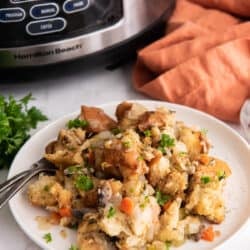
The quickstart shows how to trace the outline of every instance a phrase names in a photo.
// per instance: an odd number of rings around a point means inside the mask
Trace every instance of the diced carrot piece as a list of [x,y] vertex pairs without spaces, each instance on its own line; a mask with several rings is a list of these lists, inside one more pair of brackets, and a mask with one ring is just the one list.
[[203,164],[205,165],[209,164],[210,160],[211,160],[209,156],[207,154],[204,154],[200,155],[199,161]]
[[212,226],[209,226],[209,227],[202,231],[201,235],[201,239],[212,242],[213,241],[215,237],[215,233]]
[[163,208],[165,212],[170,206],[172,202],[173,201],[168,201],[164,204]]
[[128,215],[131,215],[133,211],[134,207],[134,204],[131,198],[127,197],[126,197],[122,199],[120,206],[120,210]]
[[71,209],[68,207],[64,207],[59,209],[59,213],[61,217],[71,217],[72,213],[71,215]]

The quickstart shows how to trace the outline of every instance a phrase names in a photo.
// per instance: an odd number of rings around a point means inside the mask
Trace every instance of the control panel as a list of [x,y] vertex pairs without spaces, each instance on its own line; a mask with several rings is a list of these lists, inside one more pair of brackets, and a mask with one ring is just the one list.
[[122,0],[61,0],[55,1],[51,0],[1,0],[0,7],[0,30],[2,35],[0,37],[0,48],[4,48],[34,45],[61,40],[82,35],[102,29],[111,26],[120,20],[123,17]]

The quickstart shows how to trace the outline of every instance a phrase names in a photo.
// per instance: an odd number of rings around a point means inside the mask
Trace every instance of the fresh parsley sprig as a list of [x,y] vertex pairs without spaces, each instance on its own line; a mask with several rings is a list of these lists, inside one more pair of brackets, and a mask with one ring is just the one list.
[[70,245],[72,246],[68,249],[71,250],[79,250],[79,248],[73,245]]
[[47,243],[53,242],[52,241],[52,237],[51,233],[48,233],[44,235],[43,238],[46,242]]
[[208,176],[201,176],[201,182],[204,184],[206,184],[210,182],[211,180],[212,179]]
[[161,206],[164,206],[166,202],[168,202],[171,198],[169,195],[165,194],[161,193],[163,192],[157,191],[155,196],[158,204]]
[[93,189],[94,188],[94,184],[92,180],[89,176],[82,174],[78,176],[75,182],[75,186],[80,190],[85,191],[89,191]]
[[115,208],[111,206],[108,211],[107,218],[111,218],[115,215],[116,211],[116,209]]
[[175,146],[175,139],[170,137],[168,134],[163,133],[161,136],[161,139],[160,140],[158,149],[164,154],[166,154],[166,147],[169,148]]
[[67,126],[69,129],[74,128],[85,128],[89,125],[88,121],[84,120],[79,120],[81,119],[77,118],[73,120],[69,120],[67,124]]
[[47,120],[47,118],[40,110],[33,106],[30,108],[28,104],[33,100],[32,94],[29,94],[17,101],[13,96],[5,97],[2,95],[0,95],[0,169],[4,167],[9,167],[14,157],[20,148],[29,137],[29,133],[31,129],[35,129],[39,122]]

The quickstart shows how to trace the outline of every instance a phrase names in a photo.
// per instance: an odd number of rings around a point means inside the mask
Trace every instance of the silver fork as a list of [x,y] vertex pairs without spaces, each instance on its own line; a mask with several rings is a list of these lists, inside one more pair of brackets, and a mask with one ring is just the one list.
[[35,176],[43,172],[51,173],[55,173],[56,169],[56,167],[51,163],[44,158],[42,158],[37,162],[33,164],[32,163],[31,169],[22,172],[16,175],[10,179],[1,184],[0,185],[0,209],[21,189]]

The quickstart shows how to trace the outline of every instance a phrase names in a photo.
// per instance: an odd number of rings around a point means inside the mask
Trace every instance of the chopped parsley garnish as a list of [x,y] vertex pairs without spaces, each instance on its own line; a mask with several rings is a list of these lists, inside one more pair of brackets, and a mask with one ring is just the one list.
[[51,233],[48,233],[44,235],[43,238],[46,242],[47,243],[48,243],[52,242],[52,238]]
[[137,160],[140,161],[144,160],[143,156],[141,155],[142,156],[138,156]]
[[208,132],[208,129],[204,128],[203,128],[199,131],[203,134],[202,135],[206,136]]
[[50,188],[50,186],[49,185],[45,185],[43,189],[45,192],[49,192]]
[[90,177],[89,177],[85,175],[82,174],[78,176],[75,182],[75,184],[76,188],[77,188],[83,191],[88,191],[94,188],[94,186],[93,182]]
[[125,141],[122,143],[125,148],[130,148],[131,146],[131,142],[129,141]]
[[170,241],[166,241],[165,244],[166,250],[170,250],[171,244],[171,242]]
[[120,134],[122,132],[120,128],[114,128],[110,131],[115,135]]
[[72,246],[68,249],[71,250],[79,250],[79,248],[73,245],[70,245]]
[[175,144],[175,139],[170,137],[168,134],[163,133],[161,136],[161,139],[160,140],[158,149],[164,154],[166,153],[166,149],[164,148],[169,147],[173,147]]
[[31,129],[35,129],[39,122],[47,120],[47,116],[43,115],[41,111],[35,107],[29,107],[29,103],[34,100],[31,93],[21,99],[17,100],[12,96],[6,97],[0,94],[0,169],[4,167],[8,168],[16,154],[20,148],[29,137],[29,133]]
[[114,207],[111,206],[108,211],[107,218],[111,218],[115,215],[116,211]]
[[140,208],[144,209],[149,203],[150,201],[149,196],[145,196],[144,199],[144,201],[140,204]]
[[152,134],[150,130],[146,130],[143,132],[146,137],[151,137]]
[[71,166],[65,169],[64,172],[66,174],[70,174],[70,175],[78,173],[81,173],[82,167],[81,165],[73,165],[75,166]]
[[167,202],[172,198],[168,195],[166,194],[161,193],[163,192],[157,191],[156,193],[156,197],[157,201],[160,206],[165,206],[163,205]]
[[219,181],[220,181],[225,178],[226,178],[226,174],[225,171],[221,170],[219,172],[218,170],[217,176]]
[[77,118],[73,120],[69,120],[67,124],[67,126],[69,129],[74,128],[85,128],[89,125],[88,121],[84,120],[79,120],[81,119]]
[[183,152],[179,152],[179,156],[186,156],[187,154],[187,152],[181,151]]
[[206,184],[210,182],[211,180],[212,179],[208,176],[202,176],[201,178],[201,182],[204,184]]

